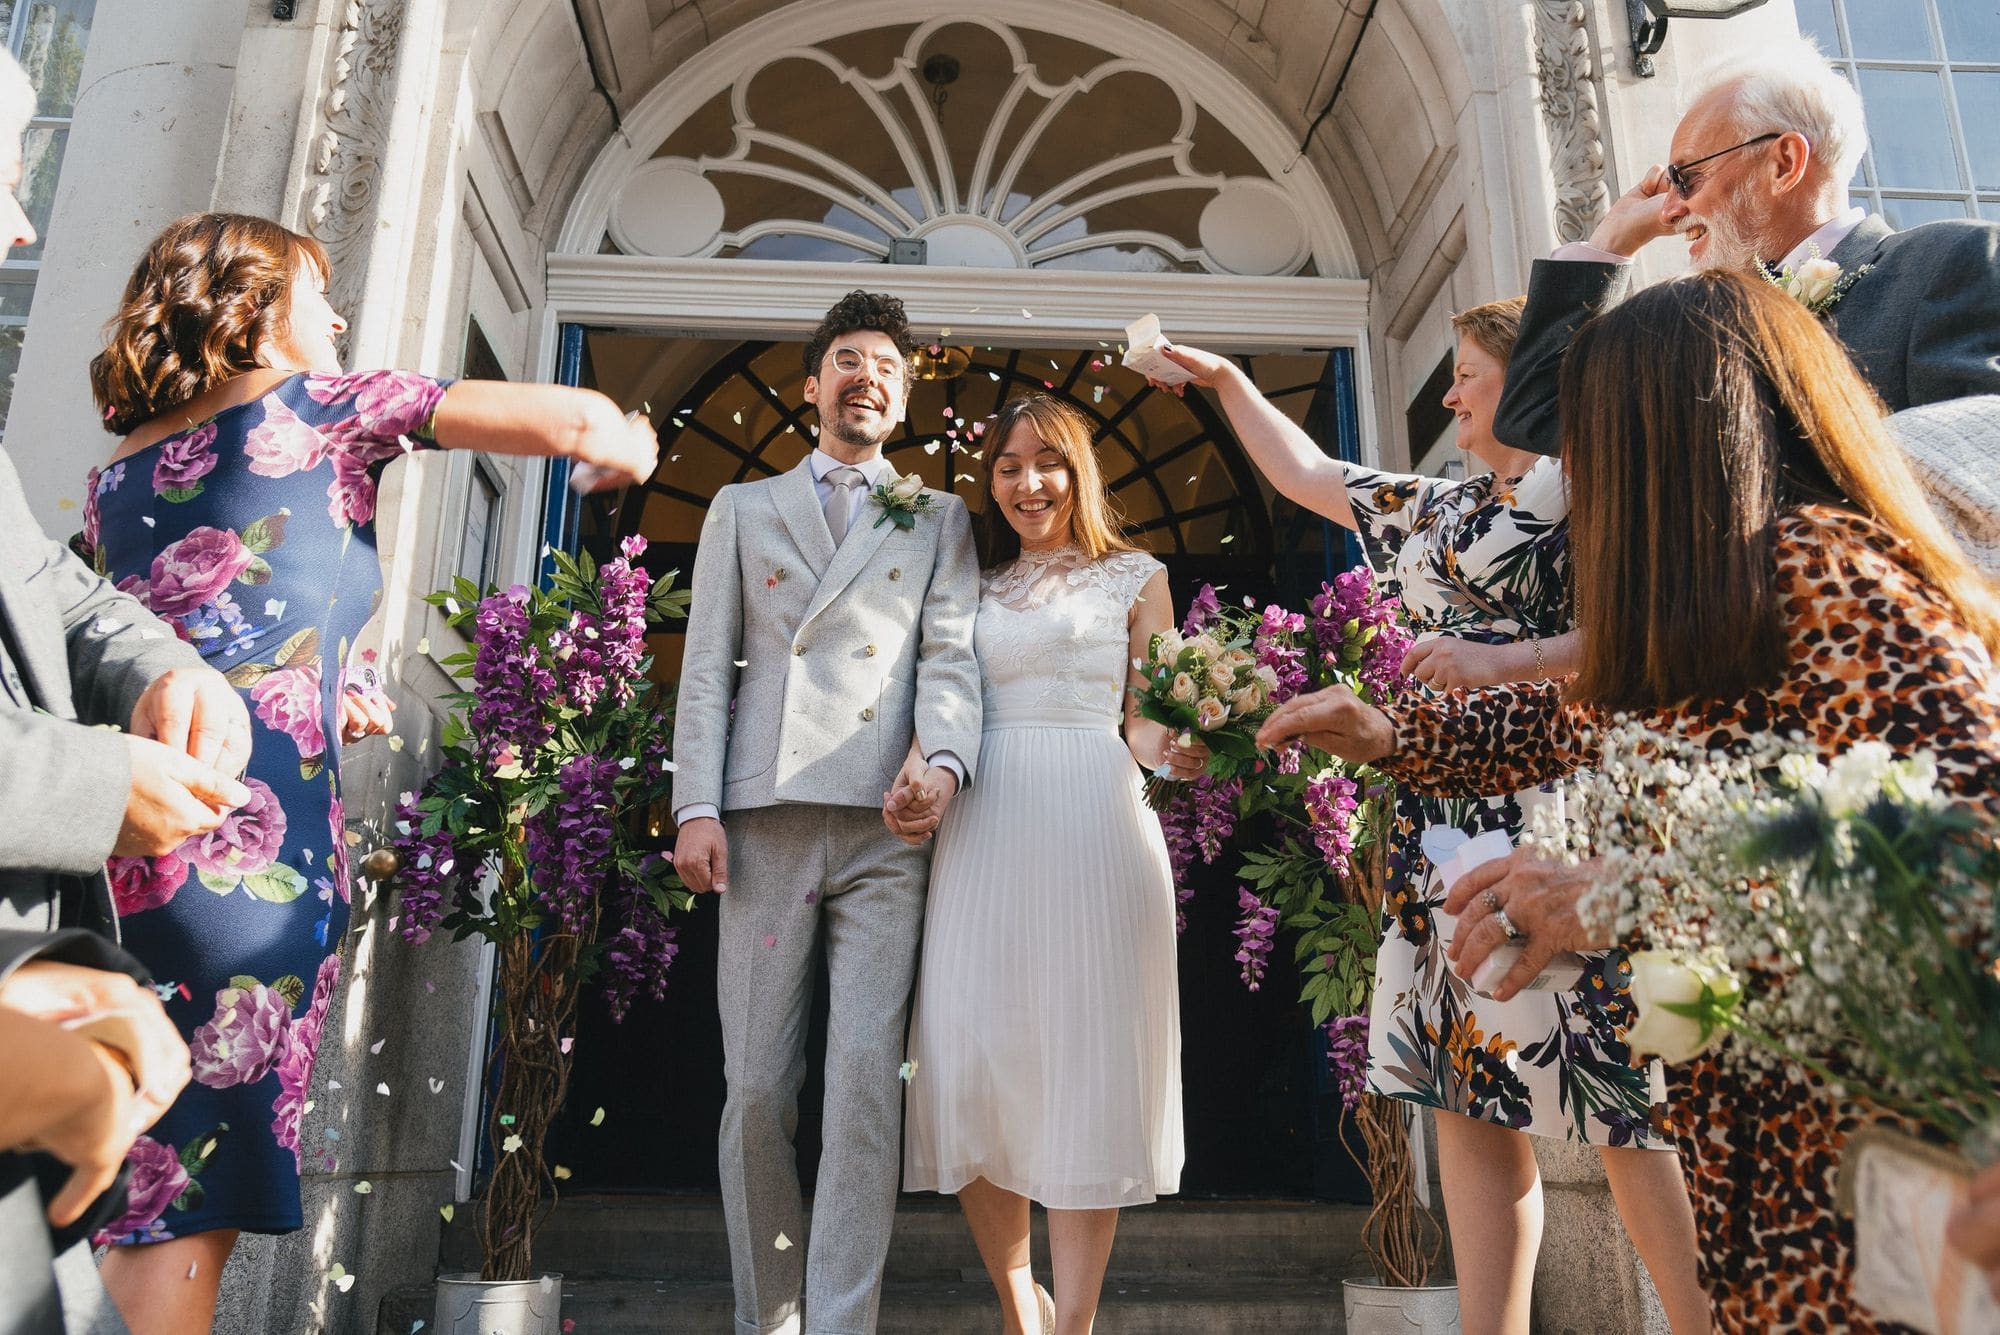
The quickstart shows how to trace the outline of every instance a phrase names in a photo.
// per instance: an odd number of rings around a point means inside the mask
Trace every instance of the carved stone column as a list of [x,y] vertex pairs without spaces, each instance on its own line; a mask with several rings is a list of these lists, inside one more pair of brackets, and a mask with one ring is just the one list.
[[1534,40],[1541,112],[1548,139],[1555,189],[1554,224],[1559,244],[1585,239],[1606,211],[1605,152],[1598,104],[1599,76],[1593,54],[1585,0],[1534,0]]

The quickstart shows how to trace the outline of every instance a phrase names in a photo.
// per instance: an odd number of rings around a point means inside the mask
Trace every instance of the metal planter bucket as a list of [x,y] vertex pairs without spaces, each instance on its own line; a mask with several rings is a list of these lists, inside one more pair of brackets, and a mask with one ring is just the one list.
[[549,1273],[531,1281],[485,1281],[475,1273],[454,1273],[438,1277],[433,1326],[442,1335],[561,1335],[562,1275]]
[[1343,1292],[1347,1335],[1459,1335],[1460,1325],[1458,1292],[1455,1286],[1402,1287],[1386,1285],[1374,1280],[1343,1280]]

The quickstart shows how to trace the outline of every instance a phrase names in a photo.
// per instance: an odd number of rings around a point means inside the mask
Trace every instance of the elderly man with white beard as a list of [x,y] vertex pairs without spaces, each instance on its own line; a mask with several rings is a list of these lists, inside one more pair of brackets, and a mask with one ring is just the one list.
[[1615,202],[1587,242],[1567,244],[1534,266],[1521,332],[1493,429],[1501,442],[1545,454],[1561,453],[1556,386],[1563,357],[1576,326],[1626,294],[1633,255],[1648,243],[1679,236],[1696,267],[1789,275],[1788,287],[1823,319],[1891,410],[2000,391],[2000,224],[1967,220],[1940,221],[1897,232],[1881,218],[1847,206],[1846,188],[1868,145],[1861,97],[1806,39],[1774,43],[1706,70],[1671,140],[1671,164],[1651,166],[1637,186]]

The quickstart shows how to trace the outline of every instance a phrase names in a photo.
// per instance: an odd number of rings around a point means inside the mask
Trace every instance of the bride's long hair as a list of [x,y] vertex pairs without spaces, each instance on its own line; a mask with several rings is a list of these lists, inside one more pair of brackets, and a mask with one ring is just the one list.
[[1072,479],[1072,529],[1075,543],[1088,561],[1112,552],[1139,550],[1122,534],[1123,517],[1107,491],[1097,459],[1089,421],[1072,406],[1049,395],[1036,393],[1009,400],[1000,410],[986,434],[986,504],[974,519],[981,568],[991,569],[1019,555],[1019,536],[1007,521],[993,497],[992,469],[1012,432],[1022,424],[1028,425],[1045,445],[1062,457]]

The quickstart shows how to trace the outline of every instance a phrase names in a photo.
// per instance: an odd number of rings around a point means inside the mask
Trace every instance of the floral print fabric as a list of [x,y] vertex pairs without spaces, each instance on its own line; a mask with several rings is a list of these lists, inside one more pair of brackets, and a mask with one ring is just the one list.
[[336,982],[350,896],[336,741],[339,693],[354,638],[374,609],[382,586],[373,533],[376,487],[387,460],[433,444],[431,420],[447,386],[422,375],[377,370],[348,376],[300,375],[90,475],[84,535],[101,571],[167,621],[242,692],[253,721],[253,750],[245,781],[253,798],[216,829],[159,858],[113,858],[109,868],[126,946],[149,966],[192,1054],[193,1080],[173,1107],[133,1148],[130,1206],[100,1240],[143,1243],[222,1227],[279,1233],[300,1227],[300,1127],[315,1056]]
[[[1369,1086],[1377,1092],[1543,1136],[1609,1146],[1665,1147],[1653,1124],[1663,1090],[1657,1068],[1632,1068],[1624,1034],[1630,1022],[1629,971],[1622,951],[1593,956],[1579,990],[1561,993],[1528,991],[1503,1004],[1478,995],[1449,968],[1445,955],[1454,920],[1441,909],[1446,891],[1419,842],[1427,828],[1445,825],[1472,834],[1503,828],[1517,841],[1536,807],[1561,802],[1554,788],[1529,788],[1482,798],[1441,798],[1398,789],[1370,1032]],[[1348,464],[1347,488],[1370,564],[1390,579],[1419,641],[1443,634],[1490,644],[1553,636],[1567,630],[1567,498],[1558,460],[1544,458],[1511,485],[1486,475],[1463,481],[1385,474]]]

